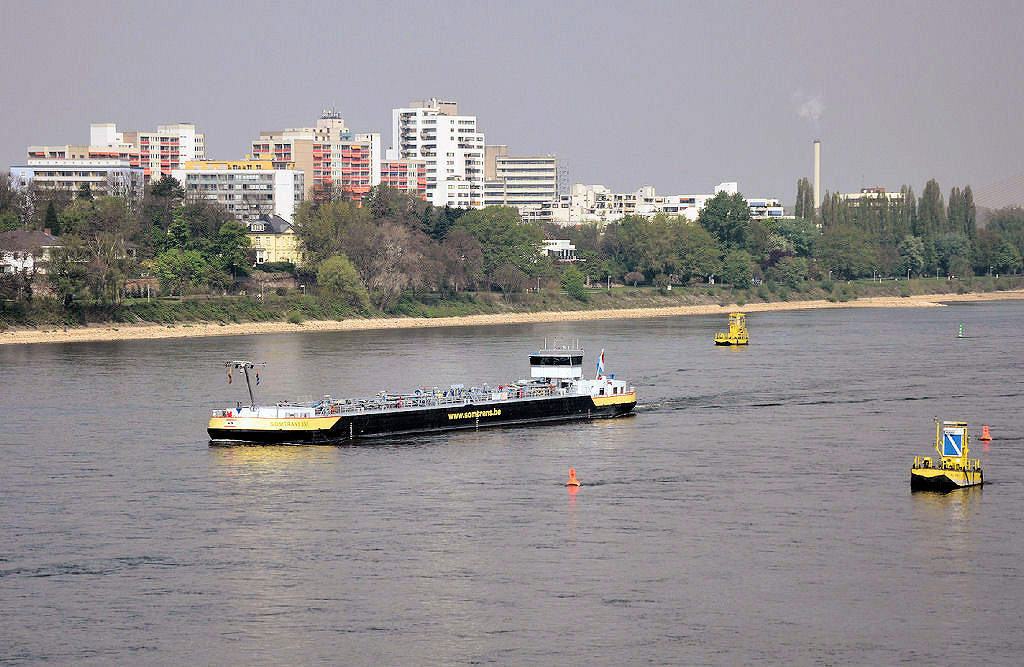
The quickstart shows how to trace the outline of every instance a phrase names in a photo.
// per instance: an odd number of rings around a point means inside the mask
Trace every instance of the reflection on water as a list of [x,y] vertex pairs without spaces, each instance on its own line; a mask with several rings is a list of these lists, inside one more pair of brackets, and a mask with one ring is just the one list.
[[254,446],[244,445],[234,446],[216,445],[209,448],[211,458],[215,463],[223,465],[271,466],[286,465],[301,463],[320,462],[324,463],[334,461],[339,458],[339,448],[331,446],[316,446],[312,445],[290,446]]
[[911,493],[911,506],[916,520],[932,522],[938,524],[942,523],[967,522],[971,517],[972,512],[981,500],[983,486],[979,485],[945,492],[927,491],[916,491]]

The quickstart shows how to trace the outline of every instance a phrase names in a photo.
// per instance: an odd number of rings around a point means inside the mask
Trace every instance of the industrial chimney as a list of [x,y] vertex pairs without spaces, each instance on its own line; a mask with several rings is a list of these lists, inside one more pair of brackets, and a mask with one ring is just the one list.
[[814,149],[814,176],[813,187],[814,203],[815,211],[819,209],[821,204],[820,193],[820,140],[816,139],[813,143]]

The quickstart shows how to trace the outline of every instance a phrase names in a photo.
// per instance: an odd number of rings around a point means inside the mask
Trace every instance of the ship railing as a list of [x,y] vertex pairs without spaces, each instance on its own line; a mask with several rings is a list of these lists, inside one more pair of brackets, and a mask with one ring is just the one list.
[[962,460],[958,457],[943,457],[935,465],[931,456],[915,456],[913,467],[915,469],[927,469],[960,470],[970,472],[981,470],[981,466],[980,459],[964,459]]
[[941,468],[951,470],[976,471],[981,470],[980,459],[962,459],[949,457],[951,458],[943,458],[941,462]]
[[317,416],[324,416],[411,408],[438,407],[497,402],[521,398],[537,398],[550,396],[562,391],[552,385],[524,384],[510,383],[499,387],[474,387],[463,389],[433,390],[422,390],[418,393],[411,393],[394,395],[382,394],[365,398],[326,400],[303,405],[313,407]]

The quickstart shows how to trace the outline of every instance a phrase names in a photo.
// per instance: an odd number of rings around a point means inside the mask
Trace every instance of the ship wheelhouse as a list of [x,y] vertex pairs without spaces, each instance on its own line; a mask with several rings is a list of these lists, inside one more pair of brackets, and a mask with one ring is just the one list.
[[576,380],[583,377],[583,361],[584,351],[580,346],[578,340],[566,345],[560,345],[557,339],[549,343],[547,339],[542,350],[530,354],[530,361],[531,377],[548,381],[556,380]]

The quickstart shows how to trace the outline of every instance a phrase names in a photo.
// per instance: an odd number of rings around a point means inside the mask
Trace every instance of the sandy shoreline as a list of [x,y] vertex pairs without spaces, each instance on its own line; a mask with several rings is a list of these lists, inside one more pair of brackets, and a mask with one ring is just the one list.
[[354,319],[341,321],[308,321],[302,324],[274,322],[230,324],[208,323],[180,323],[173,325],[105,325],[63,329],[31,329],[0,332],[0,344],[56,343],[204,337],[304,332],[488,325],[545,322],[580,321],[607,319],[629,319],[724,313],[739,310],[749,313],[772,311],[862,307],[942,307],[944,302],[987,301],[1024,299],[1024,289],[1000,292],[918,295],[907,297],[869,297],[843,302],[831,302],[823,300],[759,303],[750,303],[740,306],[700,305],[626,309],[472,315],[463,317]]

